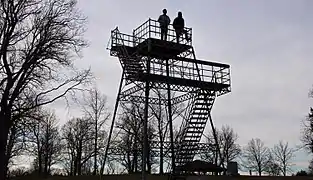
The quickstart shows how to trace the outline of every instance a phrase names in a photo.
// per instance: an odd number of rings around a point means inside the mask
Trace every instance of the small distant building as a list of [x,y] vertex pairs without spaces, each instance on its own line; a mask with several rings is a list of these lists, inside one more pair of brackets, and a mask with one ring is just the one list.
[[177,169],[175,170],[184,172],[187,174],[193,174],[197,172],[202,174],[213,173],[211,174],[220,173],[226,171],[226,169],[216,165],[210,162],[203,161],[199,160],[194,160],[196,161],[189,162],[182,166],[177,167]]
[[238,172],[238,166],[237,162],[232,161],[228,163],[227,166],[227,175],[235,176],[239,175]]

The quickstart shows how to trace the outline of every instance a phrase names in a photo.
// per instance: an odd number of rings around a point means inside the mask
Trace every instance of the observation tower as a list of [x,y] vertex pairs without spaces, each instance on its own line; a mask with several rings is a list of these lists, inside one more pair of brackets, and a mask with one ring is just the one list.
[[[142,124],[143,142],[139,149],[142,153],[142,171],[144,178],[150,154],[147,149],[155,149],[157,153],[161,146],[168,151],[164,154],[170,158],[168,167],[171,173],[180,173],[179,167],[193,160],[196,154],[204,152],[209,148],[215,148],[219,153],[219,147],[211,114],[212,107],[216,98],[231,91],[230,72],[230,66],[226,64],[197,59],[192,44],[192,39],[188,41],[184,38],[180,38],[179,44],[176,41],[175,29],[170,24],[166,41],[161,39],[161,32],[158,21],[149,19],[134,30],[132,34],[125,34],[120,32],[118,28],[111,31],[111,38],[109,44],[110,55],[118,58],[122,68],[122,73],[119,87],[106,149],[105,157],[119,153],[119,150],[109,146],[112,142],[112,134],[116,126],[118,107],[122,104],[126,105],[134,102],[143,104],[144,109],[143,120],[138,120]],[[154,104],[160,104],[167,108],[168,114],[165,127],[169,129],[169,136],[163,144],[158,141],[148,141],[149,108]],[[178,134],[173,132],[173,106],[181,103],[185,103],[184,114],[181,119],[180,126]],[[212,130],[215,144],[207,144],[200,142],[206,126]],[[166,92],[166,96],[156,96],[157,91],[162,91]],[[185,27],[188,35],[192,37],[192,29]]]

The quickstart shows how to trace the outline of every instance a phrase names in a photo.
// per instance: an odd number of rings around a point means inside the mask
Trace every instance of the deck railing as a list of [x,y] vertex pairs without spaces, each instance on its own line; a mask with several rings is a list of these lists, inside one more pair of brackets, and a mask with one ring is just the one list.
[[111,46],[123,46],[134,47],[134,37],[131,35],[126,34],[122,33],[117,29],[119,28],[117,28],[111,31]]
[[[212,82],[226,85],[230,85],[230,69],[228,65],[216,63],[209,63],[202,60],[192,61],[181,59],[180,61],[175,63],[171,62],[169,63],[171,64],[169,68],[169,75],[170,77],[186,79],[191,80],[199,80],[198,72],[199,73],[200,73],[201,80],[205,82]],[[150,73],[156,75],[166,75],[166,67],[165,62],[156,60],[152,60],[150,65],[151,71]],[[199,68],[197,68],[196,63],[197,63]]]
[[[110,45],[113,46],[124,45],[130,47],[134,47],[141,43],[147,39],[150,38],[161,39],[161,29],[158,22],[157,21],[152,19],[148,19],[148,20],[134,30],[132,35],[125,34],[120,32],[117,28],[111,31],[111,40]],[[187,40],[184,33],[180,36],[179,41],[180,44],[192,45],[192,29],[185,26],[184,30],[185,30],[187,35],[190,39],[188,42]],[[168,41],[172,42],[176,42],[176,33],[171,23],[168,27],[167,40]]]
[[[133,31],[133,35],[135,39],[135,43],[138,44],[142,42],[146,39],[151,38],[160,39],[161,37],[161,29],[158,21],[151,19],[149,19],[141,25],[135,29]],[[190,41],[187,41],[184,33],[180,36],[179,41],[180,44],[192,45],[192,29],[187,27],[184,28],[184,29],[185,31],[189,38],[190,36]],[[176,34],[172,24],[168,25],[167,41],[176,42]]]

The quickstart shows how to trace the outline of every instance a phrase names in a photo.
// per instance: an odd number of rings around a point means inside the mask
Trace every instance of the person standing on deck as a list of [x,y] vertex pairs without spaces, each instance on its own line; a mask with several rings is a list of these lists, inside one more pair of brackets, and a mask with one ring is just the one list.
[[179,38],[184,32],[186,40],[188,41],[192,40],[188,37],[187,31],[184,29],[185,25],[184,20],[182,16],[182,13],[180,12],[178,12],[178,17],[175,18],[173,22],[173,26],[175,30],[176,34],[176,40],[178,44],[179,42]]
[[168,26],[170,23],[170,19],[167,15],[167,10],[165,9],[163,9],[163,14],[159,16],[158,21],[160,25],[161,33],[161,40],[165,40],[165,41],[167,40]]

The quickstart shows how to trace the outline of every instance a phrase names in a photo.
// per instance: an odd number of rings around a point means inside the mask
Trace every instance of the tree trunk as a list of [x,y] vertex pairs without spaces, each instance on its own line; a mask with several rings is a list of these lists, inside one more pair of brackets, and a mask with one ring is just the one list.
[[50,149],[49,146],[49,127],[47,123],[46,125],[45,140],[45,144],[43,145],[44,149],[43,147],[44,163],[43,172],[45,177],[48,176],[48,162],[49,156],[48,158]]
[[9,166],[10,155],[8,154],[6,154],[4,164],[5,170],[4,168],[5,174],[5,176],[9,175],[7,174],[9,170],[8,164]]
[[74,176],[75,162],[75,157],[73,152],[71,152],[70,158],[71,162],[70,163],[70,174],[69,172],[70,176]]
[[163,174],[163,160],[164,162],[163,157],[163,139],[160,143],[160,168],[159,173],[162,174]]
[[283,176],[286,176],[286,170],[287,172],[286,168],[287,169],[286,166],[287,165],[284,165],[283,170]]
[[40,176],[42,173],[42,151],[38,151],[38,175]]
[[138,172],[138,154],[137,145],[138,145],[136,142],[133,150],[133,157],[134,155],[133,160],[134,172]]
[[152,165],[151,162],[151,153],[150,142],[148,142],[147,145],[148,146],[147,151],[147,170],[148,174],[151,174]]
[[81,149],[79,152],[78,150],[77,159],[77,175],[80,176],[81,174],[81,167],[82,169],[81,158],[82,154]]
[[[97,117],[98,119],[97,115],[98,113],[96,110],[95,115],[95,122],[96,120],[95,125],[95,138],[94,153],[94,170],[93,175],[96,175],[97,171],[97,146],[98,130],[98,121]],[[97,98],[96,99],[96,108],[98,108],[97,104],[98,100]],[[97,94],[96,94],[96,97],[99,95]]]
[[5,116],[3,111],[2,113],[1,111],[0,120],[0,135],[1,133],[0,142],[0,162],[4,162],[2,163],[0,163],[0,179],[6,179],[7,175],[8,165],[8,161],[9,159],[7,154],[6,153],[7,141],[9,132],[10,124],[9,125],[10,120],[10,116]]
[[48,176],[48,165],[49,167],[48,162],[48,154],[47,153],[49,152],[44,152],[44,175],[45,177]]
[[259,176],[262,176],[262,172],[260,166],[258,169]]
[[48,164],[47,169],[47,174],[50,175],[51,173],[52,160],[52,156],[49,155],[48,162],[47,166]]
[[126,159],[127,163],[127,167],[128,171],[129,174],[133,172],[131,164],[132,164],[132,162],[130,156],[130,151],[127,151],[127,156],[126,154],[127,158],[126,156],[127,160]]
[[[214,156],[215,160],[214,158],[214,164],[218,166],[218,149],[217,146],[214,152]],[[216,176],[219,174],[216,172],[214,172],[214,175]]]
[[102,163],[101,165],[100,172],[100,176],[103,175],[104,171],[104,169],[105,163]]
[[[163,139],[163,132],[161,127],[161,123],[162,123],[160,119],[159,120],[158,131],[159,131],[160,147],[160,162],[159,173],[162,174],[163,174],[163,160],[164,162],[163,155],[163,144],[164,146]],[[161,117],[161,116],[162,115],[158,116]],[[159,107],[161,106],[160,104]]]
[[138,131],[133,132],[135,133],[134,142],[135,140],[134,145],[133,149],[132,147],[133,151],[133,157],[134,155],[133,159],[134,167],[134,172],[138,172],[138,144],[139,146],[138,137]]
[[13,146],[14,146],[14,142],[16,134],[16,128],[15,128],[12,126],[9,130],[8,136],[9,140],[8,142],[7,140],[6,152],[6,156],[4,162],[5,171],[8,172],[8,165],[11,158]]
[[74,165],[73,169],[74,167],[72,175],[75,176],[77,175],[78,163],[78,162],[77,158],[78,160],[77,156],[75,156],[74,161]]
[[95,140],[94,155],[94,170],[93,175],[96,175],[97,173],[97,137],[98,139],[97,133],[98,135],[97,128],[97,124],[96,127]]

